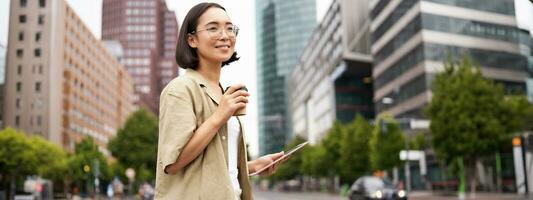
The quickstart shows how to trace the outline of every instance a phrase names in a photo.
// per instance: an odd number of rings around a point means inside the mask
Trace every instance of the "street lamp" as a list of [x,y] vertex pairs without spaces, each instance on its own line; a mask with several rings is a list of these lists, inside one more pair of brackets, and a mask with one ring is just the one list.
[[132,182],[134,181],[135,175],[135,170],[131,168],[127,168],[129,169],[126,169],[125,174],[128,177],[129,181],[129,187],[128,185],[129,189],[130,195],[133,194]]
[[[406,151],[406,159],[404,171],[405,175],[405,180],[406,190],[408,194],[411,190],[411,177],[410,172],[409,153],[409,148],[407,140],[407,134],[405,134],[404,143],[404,147]],[[382,99],[382,103],[386,105],[390,105],[394,104],[394,99],[390,97],[385,97]],[[399,93],[399,89],[395,89],[394,91],[397,95]]]

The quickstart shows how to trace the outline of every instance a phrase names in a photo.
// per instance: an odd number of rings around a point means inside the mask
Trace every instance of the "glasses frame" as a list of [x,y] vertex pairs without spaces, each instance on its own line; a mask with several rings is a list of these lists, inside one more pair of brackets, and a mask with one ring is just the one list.
[[240,29],[237,25],[232,25],[233,27],[233,31],[228,31],[224,28],[217,32],[212,32],[208,30],[210,29],[204,29],[192,31],[190,34],[195,34],[202,31],[207,31],[208,35],[212,38],[216,38],[219,39],[223,34],[221,33],[225,32],[228,37],[234,39],[232,38],[236,38]]

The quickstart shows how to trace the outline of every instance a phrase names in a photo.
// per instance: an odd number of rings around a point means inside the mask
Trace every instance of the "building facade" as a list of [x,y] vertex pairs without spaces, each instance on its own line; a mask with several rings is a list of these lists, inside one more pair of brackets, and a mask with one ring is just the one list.
[[368,16],[368,1],[333,0],[321,23],[314,30],[296,65],[288,79],[290,114],[292,118],[292,133],[308,139],[311,143],[316,144],[324,137],[336,120],[345,123],[352,121],[358,114],[368,119],[374,118],[374,110],[372,100],[373,93],[371,76],[372,60],[370,53],[370,22]]
[[286,82],[286,78],[298,60],[298,57],[310,36],[313,29],[316,23],[316,6],[314,0],[296,0],[292,1],[272,0],[256,0],[257,48],[258,105],[259,143],[259,154],[261,155],[282,150],[291,135],[290,130],[290,118],[288,115]]
[[178,26],[175,13],[167,8],[165,1],[161,0],[104,0],[102,12],[102,40],[116,40],[120,42],[124,50],[124,55],[121,62],[126,68],[133,78],[135,85],[135,100],[136,104],[146,108],[156,114],[158,113],[158,108],[160,92],[168,82],[178,75],[178,66],[175,60],[175,55],[178,31]]
[[124,68],[94,35],[90,31],[67,3],[63,0],[41,0],[37,1],[19,0],[12,0],[10,6],[9,33],[8,39],[5,92],[4,117],[5,125],[25,132],[29,134],[38,135],[63,147],[68,151],[72,152],[75,144],[84,137],[92,137],[104,154],[110,155],[106,148],[108,141],[123,124],[128,116],[134,110],[133,99],[133,80]]
[[[527,66],[527,58],[520,51],[520,35],[515,16],[514,0],[465,1],[445,0],[405,0],[401,1],[373,0],[371,4],[371,11],[372,53],[375,61],[373,73],[374,83],[374,101],[378,113],[387,112],[398,118],[423,118],[422,109],[431,99],[430,85],[436,73],[443,71],[448,55],[452,56],[456,61],[466,55],[470,57],[475,65],[480,66],[484,76],[504,85],[507,92],[512,93],[516,92],[524,94],[526,90],[525,79],[530,76]],[[389,98],[394,100],[392,104],[384,103],[383,98]]]
[[7,50],[5,46],[1,44],[0,45],[0,128],[4,127],[3,126],[3,110],[4,92],[5,72],[6,56],[6,52]]

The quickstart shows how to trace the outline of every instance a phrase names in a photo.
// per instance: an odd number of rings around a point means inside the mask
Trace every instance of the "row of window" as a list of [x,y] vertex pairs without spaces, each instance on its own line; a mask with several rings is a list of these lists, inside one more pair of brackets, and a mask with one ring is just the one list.
[[514,0],[485,0],[481,1],[469,0],[423,0],[428,1],[436,3],[454,6],[484,11],[497,13],[501,14],[512,15],[514,16],[515,13],[514,8]]
[[[38,66],[38,69],[36,70],[37,66],[34,65],[32,69],[32,73],[36,73],[37,70],[37,73],[39,74],[43,74],[43,66],[41,65]],[[17,68],[17,75],[22,75],[22,71],[23,69],[22,65],[18,65]]]
[[418,95],[429,89],[430,80],[434,79],[432,74],[422,74],[407,83],[399,87],[397,91],[392,91],[385,95],[384,97],[392,98],[394,100],[393,104],[385,104],[381,99],[376,102],[376,109],[378,113],[389,108],[397,105]]
[[128,1],[127,4],[128,7],[155,7],[156,3],[155,1]]
[[[37,32],[35,35],[34,40],[35,38],[35,42],[39,42],[40,41],[42,37],[42,33],[41,32]],[[21,32],[19,32],[18,36],[18,40],[20,41],[24,41],[25,39],[25,34],[22,30]]]
[[[436,3],[461,7],[478,10],[497,13],[501,14],[514,15],[514,0],[497,0],[475,1],[467,0],[469,1],[461,0],[424,0]],[[385,32],[389,30],[391,26],[395,24],[397,20],[403,16],[418,0],[403,0],[398,6],[378,27],[374,33],[372,41],[373,43],[379,39]],[[383,9],[387,5],[389,1],[385,0],[381,0],[373,9],[371,12],[371,18],[375,18]]]
[[[23,58],[24,56],[24,50],[22,49],[17,49],[16,52],[16,56],[19,58]],[[34,56],[37,57],[41,57],[42,52],[40,48],[36,48],[35,50],[34,48]]]
[[527,69],[528,62],[526,57],[516,54],[503,52],[479,49],[468,48],[430,43],[424,43],[424,45],[421,44],[404,56],[381,74],[375,78],[374,85],[375,88],[380,88],[414,67],[423,60],[429,60],[441,62],[446,62],[449,55],[457,62],[466,55],[470,57],[475,65],[525,72]]
[[156,23],[156,18],[154,17],[129,17],[128,19],[127,17],[127,22],[130,23]]
[[396,24],[397,20],[401,18],[412,6],[418,2],[418,0],[403,0],[394,10],[377,28],[373,33],[372,36],[372,43],[374,43],[378,40],[395,24]]
[[[36,122],[37,126],[41,126],[42,124],[42,118],[39,114],[39,116],[36,116]],[[17,115],[15,117],[15,126],[18,126],[16,127],[20,126],[20,117],[21,116]],[[30,125],[33,125],[33,117],[30,117]]]
[[391,1],[389,0],[379,0],[379,1],[373,8],[370,13],[370,16],[371,20],[374,20],[382,11],[388,4]]
[[464,35],[497,40],[516,43],[518,40],[518,29],[515,27],[500,25],[482,22],[436,15],[423,13],[423,14],[417,16],[381,49],[377,52],[375,57],[377,62],[378,63],[390,56],[394,51],[398,49],[414,35],[422,29],[432,30],[442,32]]
[[131,41],[132,40],[147,40],[154,41],[156,38],[155,34],[135,34],[129,33],[131,34],[127,34],[127,40]]
[[[28,3],[28,0],[19,0],[20,7],[27,7]],[[45,8],[46,6],[46,0],[39,0],[38,3],[39,7],[41,8]]]
[[127,31],[130,32],[155,32],[156,30],[156,26],[152,25],[148,25],[144,26],[140,25],[138,26],[132,25],[128,25],[126,28]]
[[[39,80],[39,82],[36,82],[35,85],[35,92],[37,93],[41,92],[42,88],[42,84]],[[23,86],[22,82],[17,82],[16,85],[16,92],[22,92],[22,86]]]
[[125,12],[126,15],[154,15],[156,14],[156,10],[154,9],[126,9]]
[[[19,15],[19,23],[23,24],[27,22],[28,21],[28,17],[27,16],[23,14],[24,15]],[[40,15],[39,14],[38,19],[37,21],[38,25],[42,25],[44,24],[44,20],[45,16],[44,15]]]

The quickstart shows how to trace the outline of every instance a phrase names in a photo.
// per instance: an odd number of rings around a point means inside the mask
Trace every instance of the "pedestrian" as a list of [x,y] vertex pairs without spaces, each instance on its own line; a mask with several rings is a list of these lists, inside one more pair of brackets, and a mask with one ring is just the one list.
[[[249,93],[243,89],[244,84],[234,84],[225,91],[220,83],[221,68],[239,59],[235,50],[236,39],[239,29],[230,19],[224,7],[215,3],[200,3],[192,8],[185,17],[178,37],[176,56],[177,63],[186,70],[185,74],[173,79],[163,90],[160,97],[159,130],[155,199],[200,199],[204,200],[217,199],[231,200],[233,199],[248,200],[252,199],[252,194],[249,175],[266,166],[282,156],[283,152],[266,155],[252,161],[247,160],[245,137],[241,116],[234,116],[236,112],[245,108],[248,101]],[[268,175],[274,173],[279,163],[270,167],[258,175]]]

